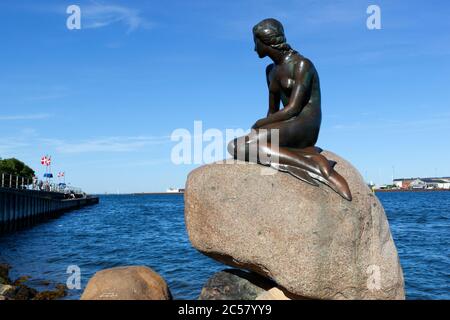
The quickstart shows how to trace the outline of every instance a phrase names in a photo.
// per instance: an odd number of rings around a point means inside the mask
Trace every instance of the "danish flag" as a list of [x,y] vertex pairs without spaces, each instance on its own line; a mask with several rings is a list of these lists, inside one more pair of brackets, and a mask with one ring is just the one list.
[[41,159],[41,164],[45,166],[50,166],[51,164],[51,157],[45,156],[44,155]]

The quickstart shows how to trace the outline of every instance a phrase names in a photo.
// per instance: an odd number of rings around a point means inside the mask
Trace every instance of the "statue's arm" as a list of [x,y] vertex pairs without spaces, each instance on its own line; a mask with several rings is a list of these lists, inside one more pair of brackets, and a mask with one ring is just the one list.
[[269,91],[269,107],[267,115],[267,117],[276,112],[279,111],[280,107],[280,100],[281,100],[279,92],[274,92],[274,91],[270,89],[270,73],[275,65],[271,64],[267,66],[266,71],[266,78],[267,84]]
[[295,84],[292,90],[289,102],[283,109],[270,115],[267,117],[259,120],[255,123],[254,128],[258,128],[276,122],[285,121],[299,114],[307,101],[305,101],[308,95],[308,90],[310,90],[310,85],[312,74],[312,67],[310,62],[304,59],[297,67],[295,74]]
[[268,111],[267,116],[268,117],[273,114],[279,111],[280,107],[280,97],[279,93],[269,91],[269,107]]

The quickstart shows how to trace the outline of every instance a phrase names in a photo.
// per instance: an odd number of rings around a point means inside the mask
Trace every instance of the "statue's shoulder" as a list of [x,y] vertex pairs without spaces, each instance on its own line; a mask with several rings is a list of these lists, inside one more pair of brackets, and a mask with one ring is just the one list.
[[299,55],[298,61],[295,68],[296,72],[301,72],[301,73],[305,72],[312,73],[312,74],[317,73],[317,71],[312,61],[309,59],[303,56]]
[[300,68],[314,68],[314,64],[313,63],[310,59],[299,54],[298,56],[298,60],[297,67]]
[[267,75],[272,71],[275,66],[272,62],[271,64],[267,65],[266,70],[266,75]]

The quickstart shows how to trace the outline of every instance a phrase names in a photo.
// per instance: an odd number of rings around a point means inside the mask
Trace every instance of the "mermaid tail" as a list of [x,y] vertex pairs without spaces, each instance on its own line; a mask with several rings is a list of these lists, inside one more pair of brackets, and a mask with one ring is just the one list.
[[298,160],[303,159],[303,161],[306,165],[300,168],[300,167],[285,164],[271,163],[271,166],[279,171],[286,172],[303,181],[314,186],[318,186],[317,180],[325,184],[348,201],[352,201],[352,196],[348,184],[344,178],[333,169],[337,162],[331,161],[327,159],[319,153],[323,150],[315,146],[303,149],[297,149],[289,148],[290,151],[295,152],[298,156]]
[[271,166],[272,167],[277,170],[282,172],[286,172],[299,179],[305,182],[314,186],[318,186],[318,183],[304,170],[293,166],[281,164],[272,163]]

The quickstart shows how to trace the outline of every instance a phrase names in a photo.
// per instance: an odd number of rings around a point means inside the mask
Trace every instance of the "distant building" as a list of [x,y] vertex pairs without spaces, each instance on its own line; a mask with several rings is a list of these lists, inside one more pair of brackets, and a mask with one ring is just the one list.
[[441,183],[441,182],[438,183],[438,187],[441,189],[450,189],[450,178],[449,180],[444,180],[446,181]]
[[165,191],[168,193],[184,193],[185,189],[174,188],[170,188]]
[[395,179],[393,180],[393,184],[397,187],[401,189],[409,189],[411,184],[415,179],[411,178],[409,179]]
[[422,180],[427,184],[428,189],[429,188],[440,189],[450,189],[450,179],[447,180],[443,178],[442,179],[434,178],[426,178]]
[[412,189],[427,189],[427,183],[420,179],[416,179],[412,181],[409,186]]
[[393,179],[393,183],[397,188],[404,189],[450,189],[450,177],[444,177],[440,178],[409,178]]

